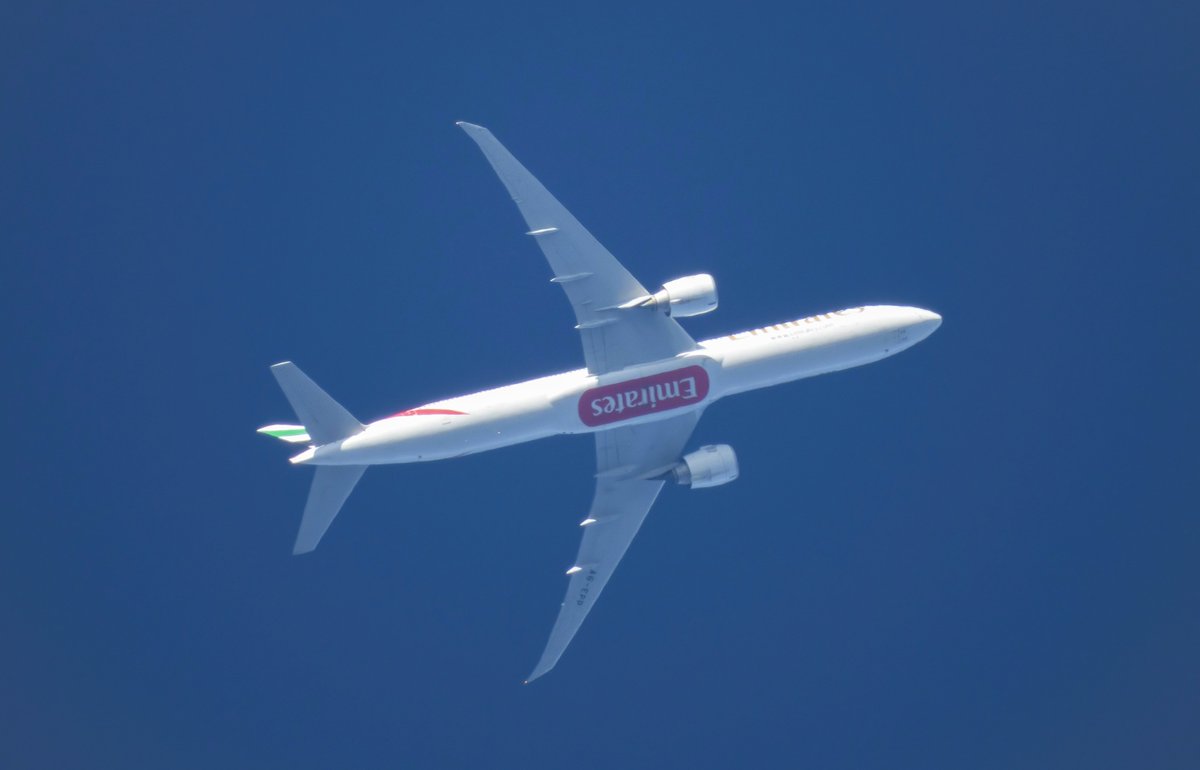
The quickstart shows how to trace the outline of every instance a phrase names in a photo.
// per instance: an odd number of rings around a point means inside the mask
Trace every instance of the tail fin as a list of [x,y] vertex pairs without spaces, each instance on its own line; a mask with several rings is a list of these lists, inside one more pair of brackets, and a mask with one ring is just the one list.
[[314,550],[366,469],[365,466],[317,466],[297,537],[293,549],[293,554],[302,554]]
[[[272,365],[271,370],[303,426],[271,425],[258,430],[289,442],[310,441],[318,445],[330,444],[360,433],[365,427],[290,361]],[[316,469],[293,551],[295,555],[314,550],[366,469],[366,465],[319,465]]]
[[319,445],[341,440],[361,432],[365,427],[290,361],[272,365],[271,370],[300,421],[313,441]]
[[272,436],[289,443],[311,443],[312,440],[307,431],[302,425],[280,424],[274,424],[259,428],[257,432]]

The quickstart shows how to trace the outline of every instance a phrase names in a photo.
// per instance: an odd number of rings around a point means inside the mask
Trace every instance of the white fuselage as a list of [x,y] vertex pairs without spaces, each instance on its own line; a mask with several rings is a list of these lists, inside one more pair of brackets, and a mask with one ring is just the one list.
[[362,465],[418,462],[456,457],[561,434],[585,433],[668,418],[703,408],[725,396],[870,363],[907,349],[932,333],[942,321],[937,314],[914,307],[870,306],[837,311],[703,341],[696,349],[672,358],[598,375],[579,369],[428,404],[369,424],[362,432],[347,439],[307,450],[291,460],[296,463],[323,465]]

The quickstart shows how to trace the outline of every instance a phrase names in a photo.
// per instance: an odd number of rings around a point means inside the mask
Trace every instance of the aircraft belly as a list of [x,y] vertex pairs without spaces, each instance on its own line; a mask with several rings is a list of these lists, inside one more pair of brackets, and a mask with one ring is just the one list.
[[741,346],[733,346],[725,353],[720,381],[720,397],[854,367],[881,359],[901,349],[902,342],[894,331],[876,332],[834,340],[815,345],[786,340],[776,342],[768,340],[755,341]]
[[375,432],[370,430],[348,442],[343,451],[356,462],[377,463],[408,463],[452,458],[538,439],[562,432],[552,409],[544,407],[525,411],[499,410],[444,417],[415,417],[396,425],[381,425]]
[[418,408],[375,423],[336,447],[320,447],[310,464],[379,464],[419,462],[457,457],[565,433],[587,433],[662,420],[701,409],[724,396],[861,365],[884,358],[913,344],[902,327],[854,324],[831,330],[818,339],[811,336],[761,336],[711,349],[700,355],[691,354],[598,376],[570,373],[505,387],[502,395],[487,391]]

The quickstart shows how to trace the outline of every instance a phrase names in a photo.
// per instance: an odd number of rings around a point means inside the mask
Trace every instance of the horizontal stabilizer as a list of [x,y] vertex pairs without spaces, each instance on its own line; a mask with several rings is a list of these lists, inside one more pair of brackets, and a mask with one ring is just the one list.
[[302,425],[274,424],[259,428],[257,432],[272,436],[287,442],[294,443],[309,443],[311,439],[306,429]]
[[281,362],[270,367],[292,408],[315,444],[322,445],[341,440],[360,433],[364,428],[352,415],[291,362]]
[[314,550],[366,469],[365,466],[317,466],[293,551],[294,554],[303,554]]

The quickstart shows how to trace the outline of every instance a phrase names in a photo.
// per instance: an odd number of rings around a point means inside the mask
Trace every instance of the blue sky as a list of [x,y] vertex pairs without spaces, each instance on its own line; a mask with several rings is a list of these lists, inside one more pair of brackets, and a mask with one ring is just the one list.
[[[1200,764],[1200,590],[1196,431],[1200,63],[1196,7],[1181,3],[814,4],[595,6],[207,5],[199,8],[21,3],[0,23],[0,243],[9,499],[0,546],[0,765],[7,767],[762,767],[883,768],[1194,767]],[[292,358],[360,418],[581,364],[569,308],[484,159],[453,121],[486,124],[647,285],[699,270],[717,276],[722,307],[686,326],[698,338],[864,303],[912,304],[940,311],[946,322],[928,342],[879,364],[729,400],[709,410],[693,442],[733,444],[743,467],[737,483],[701,492],[667,490],[561,666],[534,686],[521,687],[554,619],[591,490],[591,440],[568,436],[450,462],[370,470],[317,553],[289,556],[310,475],[254,428],[292,417],[266,366]]]

